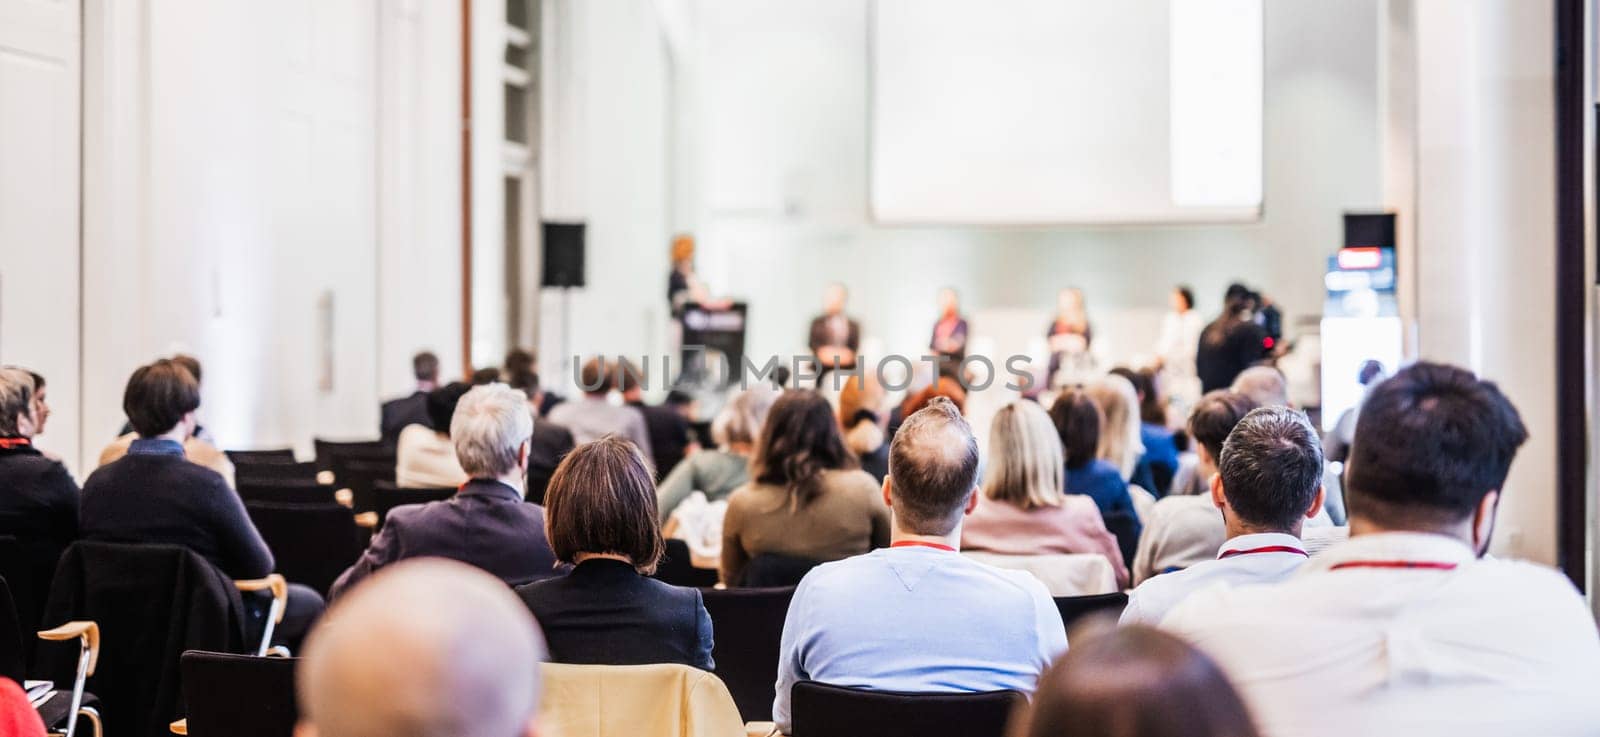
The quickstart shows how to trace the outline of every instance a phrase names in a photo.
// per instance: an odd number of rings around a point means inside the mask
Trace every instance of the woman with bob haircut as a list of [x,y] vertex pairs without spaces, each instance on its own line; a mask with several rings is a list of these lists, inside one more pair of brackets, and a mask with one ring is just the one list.
[[1049,415],[1034,401],[1016,400],[999,409],[991,423],[988,460],[982,487],[984,497],[962,526],[962,548],[1011,555],[1068,554],[1078,553],[1101,554],[1110,561],[1120,587],[1128,584],[1128,574],[1115,537],[1108,531],[1095,500],[1080,494],[1065,494],[1065,465],[1061,443]]
[[558,561],[575,566],[567,576],[524,585],[516,591],[543,628],[553,663],[619,665],[677,663],[712,671],[712,625],[699,589],[676,587],[650,578],[664,552],[650,463],[632,442],[609,435],[577,447],[565,457],[551,478],[545,501],[547,535]]

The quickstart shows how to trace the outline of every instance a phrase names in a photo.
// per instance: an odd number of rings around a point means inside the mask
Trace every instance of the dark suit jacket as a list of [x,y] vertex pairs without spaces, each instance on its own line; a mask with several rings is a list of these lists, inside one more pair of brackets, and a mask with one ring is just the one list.
[[398,506],[389,512],[381,529],[359,559],[339,577],[330,590],[330,601],[378,569],[406,558],[429,556],[453,559],[482,569],[515,586],[555,574],[555,557],[545,535],[543,507],[525,502],[514,488],[493,480],[474,479],[466,484],[450,499],[424,504]]
[[676,410],[669,406],[652,406],[636,401],[629,404],[637,409],[643,416],[650,442],[657,480],[663,478],[684,458],[690,439],[690,429],[687,420]]
[[78,526],[79,488],[62,464],[45,457],[29,444],[12,447],[0,447],[0,535],[12,535],[23,541],[47,542],[58,549],[63,549],[77,538]]
[[[828,315],[819,315],[812,321],[810,326],[808,346],[813,353],[820,347],[830,344],[829,333],[827,327]],[[853,352],[859,352],[860,336],[860,329],[858,321],[847,317],[847,334],[845,345]]]
[[431,421],[427,409],[427,392],[417,391],[409,396],[384,402],[381,407],[380,431],[382,440],[391,447],[396,444],[401,431],[410,424],[421,424],[431,426]]
[[565,577],[540,581],[516,589],[543,629],[553,662],[575,664],[621,665],[676,663],[712,671],[712,625],[699,589],[676,587],[639,574],[628,563],[607,559],[587,559]]
[[572,434],[564,427],[540,418],[535,421],[530,443],[530,454],[527,481],[527,501],[542,505],[550,479],[560,462],[576,445]]
[[274,570],[274,557],[249,518],[239,497],[218,473],[186,460],[182,446],[170,440],[136,439],[125,456],[94,471],[84,483],[79,516],[80,535],[84,540],[119,543],[161,544],[183,546],[200,555],[234,579],[262,578]]

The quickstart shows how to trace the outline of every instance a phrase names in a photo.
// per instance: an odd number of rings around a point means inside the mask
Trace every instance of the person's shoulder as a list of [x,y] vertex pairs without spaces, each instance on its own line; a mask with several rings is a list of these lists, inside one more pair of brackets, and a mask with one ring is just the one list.
[[858,468],[850,468],[848,469],[834,469],[823,472],[823,483],[830,487],[861,493],[874,493],[879,487],[878,482],[865,470]]
[[1568,578],[1558,570],[1544,565],[1525,561],[1494,558],[1486,558],[1476,561],[1463,572],[1475,582],[1499,592],[1503,598],[1525,601],[1532,599],[1543,601],[1559,600],[1582,601],[1582,595]]
[[515,587],[514,592],[529,608],[537,613],[541,606],[549,603],[552,599],[561,595],[568,585],[568,580],[566,576],[555,576],[537,580]]

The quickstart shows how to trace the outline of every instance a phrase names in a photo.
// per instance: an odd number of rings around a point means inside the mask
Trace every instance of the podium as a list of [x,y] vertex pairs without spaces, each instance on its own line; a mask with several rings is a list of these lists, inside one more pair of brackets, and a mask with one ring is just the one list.
[[[678,379],[679,384],[703,384],[715,379],[719,389],[735,383],[744,364],[747,315],[747,303],[735,302],[725,309],[711,309],[696,303],[685,304],[681,315],[683,368]],[[721,368],[716,368],[714,362],[721,362]],[[704,350],[690,350],[697,346]]]

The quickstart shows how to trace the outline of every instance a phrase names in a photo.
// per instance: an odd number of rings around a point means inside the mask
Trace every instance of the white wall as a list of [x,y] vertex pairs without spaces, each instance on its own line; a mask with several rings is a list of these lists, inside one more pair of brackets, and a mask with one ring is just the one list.
[[[668,249],[668,63],[660,20],[653,4],[636,0],[548,0],[545,4],[545,44],[543,61],[544,115],[540,188],[544,220],[587,221],[587,287],[571,291],[569,348],[575,354],[660,353],[666,350]],[[571,359],[562,356],[562,300],[555,290],[541,294],[539,352],[544,381],[553,386],[571,385]]]
[[[673,227],[699,235],[699,269],[714,289],[751,302],[750,352],[757,355],[803,350],[805,327],[827,282],[840,279],[852,289],[852,309],[887,351],[913,351],[925,346],[935,289],[946,282],[960,289],[969,308],[1026,307],[1047,310],[1060,286],[1083,285],[1098,322],[1118,323],[1110,313],[1137,308],[1164,309],[1167,290],[1180,281],[1195,285],[1205,312],[1217,310],[1223,288],[1236,277],[1262,287],[1282,303],[1288,317],[1320,314],[1325,258],[1341,244],[1341,211],[1378,208],[1382,201],[1378,153],[1377,0],[1331,4],[1312,0],[1276,0],[1265,4],[1265,202],[1262,222],[1245,225],[1099,228],[1020,228],[884,227],[870,223],[867,208],[867,4],[851,0],[718,2],[689,0],[664,4],[689,27],[673,56],[672,99]],[[629,254],[649,257],[607,292],[623,300],[643,284],[649,304],[660,304],[662,240],[628,243]],[[1125,341],[1130,350],[1145,348],[1150,335]],[[610,142],[625,142],[619,129]]]
[[1440,0],[1415,0],[1416,42],[1417,294],[1420,357],[1466,366],[1499,384],[1518,408],[1532,436],[1513,465],[1502,502],[1495,546],[1498,553],[1555,563],[1556,445],[1554,294],[1555,257],[1554,88],[1553,16],[1550,4],[1495,0],[1466,4]]

